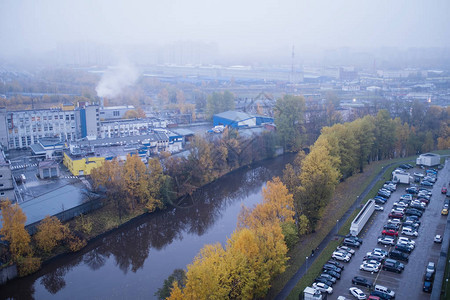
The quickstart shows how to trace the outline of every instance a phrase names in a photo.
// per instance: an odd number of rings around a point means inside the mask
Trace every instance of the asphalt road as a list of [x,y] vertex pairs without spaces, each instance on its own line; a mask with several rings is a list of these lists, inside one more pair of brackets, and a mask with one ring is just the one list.
[[[349,263],[344,263],[345,269],[343,270],[341,279],[336,282],[333,287],[333,294],[327,298],[334,299],[341,295],[354,300],[348,289],[353,286],[351,281],[354,276],[362,276],[372,281],[376,284],[384,285],[396,292],[396,299],[430,299],[430,294],[422,292],[423,278],[428,261],[432,261],[437,264],[441,245],[433,242],[434,237],[437,233],[443,235],[447,218],[446,216],[441,216],[441,211],[445,197],[441,192],[442,186],[448,186],[450,178],[450,165],[448,162],[443,169],[439,171],[437,181],[432,189],[433,194],[430,202],[420,220],[421,224],[418,237],[414,239],[416,242],[416,247],[411,254],[409,258],[409,262],[405,264],[405,270],[400,274],[381,270],[377,273],[372,273],[360,270],[359,267],[366,253],[377,247],[389,251],[391,247],[377,244],[377,239],[383,229],[383,225],[387,223],[389,214],[394,202],[398,200],[405,192],[407,185],[403,184],[398,185],[396,190],[384,206],[384,211],[380,212],[375,212],[359,236],[364,240],[362,245],[353,256]],[[418,168],[408,170],[409,173],[425,171]],[[368,289],[361,286],[356,286],[369,295]]]

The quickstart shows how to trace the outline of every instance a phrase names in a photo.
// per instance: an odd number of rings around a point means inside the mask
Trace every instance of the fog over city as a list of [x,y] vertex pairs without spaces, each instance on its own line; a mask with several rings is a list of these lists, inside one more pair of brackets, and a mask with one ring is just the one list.
[[109,63],[119,57],[151,63],[166,63],[159,53],[174,47],[187,47],[203,59],[185,59],[179,63],[228,63],[289,62],[293,45],[298,60],[313,59],[340,48],[355,49],[360,52],[370,52],[375,48],[380,53],[388,54],[413,48],[432,48],[435,56],[442,56],[450,46],[450,19],[447,15],[450,10],[450,0],[420,1],[416,0],[346,1],[322,0],[255,1],[177,0],[159,1],[150,0],[112,1],[53,1],[47,0],[25,1],[3,0],[0,4],[0,36],[3,46],[0,52],[0,58],[10,62],[39,58],[48,61],[58,59],[63,63],[69,63],[74,52],[89,49],[102,57],[101,63]]

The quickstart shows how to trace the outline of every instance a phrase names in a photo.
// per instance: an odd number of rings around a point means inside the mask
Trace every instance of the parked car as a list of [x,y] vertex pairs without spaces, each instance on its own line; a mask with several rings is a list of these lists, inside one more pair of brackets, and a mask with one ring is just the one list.
[[384,235],[394,236],[398,236],[398,231],[390,229],[386,229],[388,230],[383,230],[381,234]]
[[434,273],[436,269],[435,268],[435,263],[433,262],[428,262],[427,269],[426,267],[426,272]]
[[447,187],[443,186],[441,190],[441,192],[442,194],[446,194],[447,192]]
[[410,227],[417,230],[420,226],[420,224],[412,220],[405,220],[407,221],[403,222],[403,226],[406,227]]
[[342,270],[344,270],[344,265],[341,263],[335,260],[330,259],[330,260],[327,261],[327,264],[331,264],[341,269]]
[[396,224],[400,224],[402,223],[401,219],[391,218],[393,219],[389,219],[388,222],[389,223]]
[[410,194],[417,194],[419,191],[417,187],[409,187],[405,189],[406,192]]
[[379,269],[378,265],[373,264],[369,263],[364,263],[360,265],[360,270],[362,270],[370,272],[378,272],[379,270]]
[[432,291],[433,282],[431,281],[424,281],[423,287],[423,291],[429,293],[433,292]]
[[340,251],[335,251],[334,253],[333,251],[332,258],[334,259],[342,261],[349,262],[351,258],[351,254],[342,252]]
[[404,264],[401,263],[396,260],[392,259],[386,259],[384,263],[383,264],[382,269],[388,271],[400,273],[404,270]]
[[398,237],[398,240],[396,241],[401,242],[399,241],[405,242],[414,246],[416,245],[416,242],[413,240],[407,237]]
[[410,254],[409,253],[413,250],[409,247],[404,245],[399,244],[401,245],[397,244],[394,249],[402,252]]
[[360,289],[355,287],[350,287],[349,290],[351,295],[355,297],[356,299],[363,300],[367,298],[366,294]]
[[355,254],[355,250],[346,246],[338,246],[336,249],[340,251],[344,251],[350,253],[351,255]]
[[360,243],[357,241],[353,239],[345,238],[342,243],[342,244],[346,246],[359,248],[360,247]]
[[320,277],[320,276],[316,278],[314,282],[316,283],[320,283],[319,282],[331,287],[333,283],[333,282],[330,281],[323,277]]
[[388,257],[389,255],[389,259],[390,258],[402,261],[408,262],[409,260],[409,254],[396,250],[392,250],[391,252],[390,250]]
[[322,273],[318,276],[324,278],[332,282],[332,283],[336,283],[337,279],[334,277],[330,275],[325,273]]
[[420,217],[421,217],[423,213],[419,210],[413,208],[409,208],[405,210],[405,215],[409,216],[410,215],[414,215]]
[[381,263],[384,259],[384,257],[377,255],[366,255],[365,257],[364,255],[363,261],[367,261],[374,260]]
[[376,211],[384,211],[384,208],[381,206],[377,204],[375,204],[374,207]]
[[448,208],[443,208],[441,211],[441,215],[448,215]]
[[380,298],[381,299],[386,300],[390,300],[395,298],[393,297],[388,294],[378,291],[373,291],[369,294],[372,296],[376,296]]
[[322,292],[328,292],[326,293],[331,294],[333,292],[333,288],[321,282],[314,282],[312,286],[316,289]]
[[424,186],[433,186],[433,183],[429,181],[425,181],[425,180],[421,182],[421,185]]
[[388,216],[390,218],[392,218],[403,219],[404,215],[403,213],[395,213],[391,212]]
[[388,223],[389,224],[385,224],[383,227],[383,229],[388,230],[393,230],[398,231],[400,228],[400,224],[396,224]]
[[399,241],[401,240],[397,241],[397,245],[400,245],[408,247],[411,251],[414,250],[415,246],[414,245],[404,241]]
[[410,227],[404,227],[401,232],[401,234],[409,236],[412,236],[417,237],[418,235],[418,234],[417,230],[414,229]]
[[341,276],[339,272],[329,269],[325,269],[324,268],[323,273],[328,274],[334,277],[339,280]]
[[434,243],[442,243],[442,236],[440,235],[436,235],[434,238]]
[[323,269],[326,270],[331,270],[335,272],[341,273],[342,271],[342,269],[332,264],[327,264],[327,263],[323,265]]
[[364,287],[369,287],[369,288],[373,286],[373,282],[363,277],[359,276],[354,276],[352,280],[352,284],[357,285],[366,286]]
[[395,238],[394,238],[390,236],[380,236],[378,239],[378,244],[389,245],[393,246],[394,244],[395,246]]

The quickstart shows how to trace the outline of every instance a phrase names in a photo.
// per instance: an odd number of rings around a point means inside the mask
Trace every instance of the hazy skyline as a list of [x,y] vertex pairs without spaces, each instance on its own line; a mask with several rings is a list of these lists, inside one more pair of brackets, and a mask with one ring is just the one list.
[[450,10],[450,0],[422,1],[411,0],[343,1],[327,0],[293,1],[266,1],[262,0],[236,1],[197,0],[181,1],[172,0],[162,1],[145,0],[115,1],[82,0],[74,1],[57,1],[43,0],[27,1],[2,0],[0,4],[0,38],[2,42],[0,57],[8,59],[53,51],[58,47],[75,43],[94,43],[115,49],[145,46],[160,46],[181,41],[205,42],[215,44],[222,58],[244,55],[267,56],[272,53],[287,52],[295,44],[296,53],[311,53],[322,49],[348,47],[364,49],[386,47],[450,47],[450,19],[447,15]]

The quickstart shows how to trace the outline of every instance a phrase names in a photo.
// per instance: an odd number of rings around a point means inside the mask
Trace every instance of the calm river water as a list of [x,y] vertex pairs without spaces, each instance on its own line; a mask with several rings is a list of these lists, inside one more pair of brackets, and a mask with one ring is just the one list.
[[13,280],[4,286],[0,286],[0,298],[33,299],[155,299],[154,294],[176,267],[185,269],[204,245],[219,242],[223,244],[235,229],[238,214],[242,205],[250,207],[261,201],[261,191],[266,181],[275,176],[281,176],[285,164],[293,161],[293,155],[286,155],[259,163],[250,168],[244,168],[224,177],[196,192],[191,199],[187,199],[185,208],[175,208],[143,217],[90,244],[80,252],[63,257],[45,266],[37,273],[22,279]]

